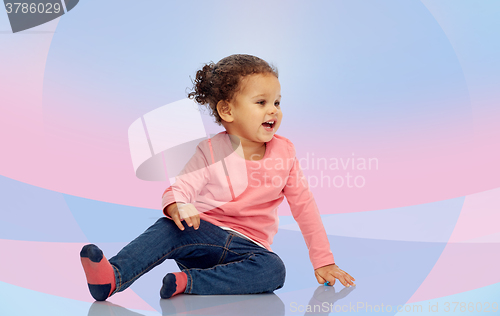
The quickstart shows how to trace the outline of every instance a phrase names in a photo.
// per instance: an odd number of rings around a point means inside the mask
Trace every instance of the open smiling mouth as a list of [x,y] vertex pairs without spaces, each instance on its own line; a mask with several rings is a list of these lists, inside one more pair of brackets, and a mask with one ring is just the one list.
[[262,125],[266,131],[272,131],[274,130],[274,126],[276,122],[274,121],[270,121],[262,123]]

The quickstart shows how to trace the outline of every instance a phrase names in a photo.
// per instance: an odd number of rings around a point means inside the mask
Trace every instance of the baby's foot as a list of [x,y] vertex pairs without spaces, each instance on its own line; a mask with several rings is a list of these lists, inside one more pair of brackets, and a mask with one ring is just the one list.
[[95,245],[90,244],[83,247],[80,253],[81,260],[86,276],[90,292],[94,299],[98,301],[103,301],[107,299],[116,288],[114,272],[112,266],[104,256],[102,251]]
[[160,291],[161,298],[166,299],[185,291],[187,284],[187,276],[185,272],[178,272],[174,273],[169,273],[164,277],[163,281],[163,285]]

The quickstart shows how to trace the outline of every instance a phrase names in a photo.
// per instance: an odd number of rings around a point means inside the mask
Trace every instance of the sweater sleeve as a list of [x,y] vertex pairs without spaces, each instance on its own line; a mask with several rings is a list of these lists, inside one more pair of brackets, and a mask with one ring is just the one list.
[[334,263],[334,259],[327,236],[326,232],[322,223],[318,208],[311,191],[300,167],[298,159],[296,158],[294,145],[289,140],[290,152],[293,158],[291,170],[285,186],[283,190],[288,203],[289,203],[292,214],[298,224],[306,244],[309,251],[309,256],[314,269]]
[[165,208],[169,205],[176,202],[185,203],[194,203],[199,193],[208,182],[210,177],[209,166],[206,157],[200,147],[200,145],[198,145],[194,154],[185,166],[178,176],[176,176],[176,181],[169,187],[165,190],[162,196],[162,209],[165,215],[168,216],[165,212]]

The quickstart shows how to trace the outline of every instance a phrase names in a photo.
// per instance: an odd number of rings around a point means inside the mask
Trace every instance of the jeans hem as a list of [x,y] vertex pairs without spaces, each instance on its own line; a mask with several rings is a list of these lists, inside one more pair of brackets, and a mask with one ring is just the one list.
[[189,269],[185,269],[181,271],[185,273],[186,273],[187,277],[187,281],[186,288],[184,292],[184,293],[189,294],[191,294],[192,289],[193,285],[193,282],[192,277],[189,271]]
[[115,278],[115,290],[109,295],[111,296],[118,292],[121,287],[121,276],[117,268],[112,264],[110,265],[112,266]]

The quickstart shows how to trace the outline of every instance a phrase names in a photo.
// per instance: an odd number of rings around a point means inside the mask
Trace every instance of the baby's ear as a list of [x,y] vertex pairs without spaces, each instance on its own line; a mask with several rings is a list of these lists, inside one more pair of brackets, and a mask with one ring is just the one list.
[[217,105],[217,110],[221,119],[227,122],[232,122],[233,120],[230,107],[228,103],[224,100],[220,100]]

